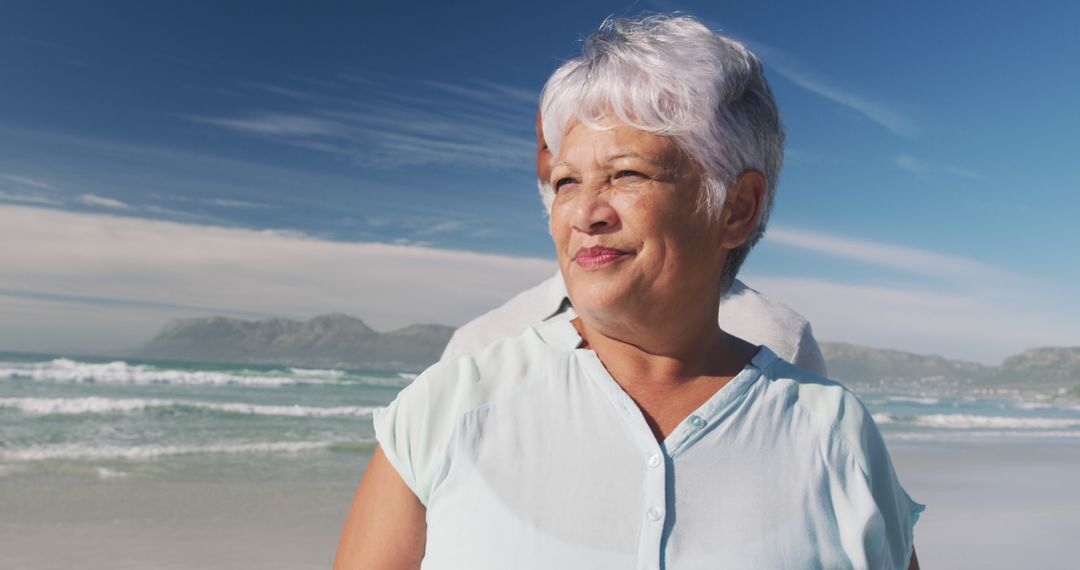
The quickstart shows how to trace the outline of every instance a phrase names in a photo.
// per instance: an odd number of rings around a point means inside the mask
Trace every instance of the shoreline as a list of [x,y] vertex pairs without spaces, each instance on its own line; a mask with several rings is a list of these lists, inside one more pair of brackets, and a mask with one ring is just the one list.
[[[286,477],[272,469],[254,474],[245,481],[232,476],[186,478],[176,473],[158,478],[91,478],[66,475],[0,475],[0,565],[7,569],[84,568],[88,570],[151,568],[183,569],[326,568],[331,564],[346,512],[369,455],[357,452],[344,461],[327,460],[325,455],[290,459],[311,465]],[[902,484],[915,500],[928,506],[914,530],[920,561],[926,568],[1070,568],[1067,546],[1080,529],[1080,445],[1074,441],[961,441],[951,440],[926,442],[888,441],[889,449]]]

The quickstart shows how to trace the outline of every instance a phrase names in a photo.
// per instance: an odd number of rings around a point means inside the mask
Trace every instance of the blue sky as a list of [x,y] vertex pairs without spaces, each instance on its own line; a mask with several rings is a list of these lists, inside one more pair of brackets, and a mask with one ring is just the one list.
[[787,159],[769,233],[743,270],[744,281],[811,317],[818,337],[991,362],[1034,345],[1080,345],[1080,309],[1076,305],[1080,161],[1076,160],[1080,79],[1071,60],[1080,55],[1079,10],[1074,3],[944,3],[552,2],[530,6],[507,3],[263,3],[27,2],[6,2],[0,25],[0,295],[0,349],[101,351],[137,345],[173,316],[222,314],[305,318],[324,311],[348,311],[384,330],[415,321],[459,324],[553,272],[551,247],[532,172],[533,122],[538,91],[558,62],[579,52],[579,40],[608,15],[683,10],[748,45],[762,57],[788,129]]

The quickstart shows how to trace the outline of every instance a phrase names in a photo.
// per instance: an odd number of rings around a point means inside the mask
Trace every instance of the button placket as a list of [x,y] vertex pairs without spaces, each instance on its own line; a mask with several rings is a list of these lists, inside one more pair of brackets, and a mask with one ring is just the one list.
[[644,510],[638,550],[637,570],[654,570],[659,567],[663,556],[661,548],[667,512],[666,463],[664,450],[654,444],[650,453],[642,458],[644,465],[644,493],[642,503]]

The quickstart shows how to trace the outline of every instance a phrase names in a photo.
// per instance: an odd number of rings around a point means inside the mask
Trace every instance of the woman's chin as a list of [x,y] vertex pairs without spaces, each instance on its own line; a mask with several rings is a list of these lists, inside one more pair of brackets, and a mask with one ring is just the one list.
[[568,287],[570,299],[576,313],[580,315],[599,315],[621,312],[627,308],[631,299],[631,292],[629,288],[619,287],[609,282],[592,284],[582,284],[576,287]]

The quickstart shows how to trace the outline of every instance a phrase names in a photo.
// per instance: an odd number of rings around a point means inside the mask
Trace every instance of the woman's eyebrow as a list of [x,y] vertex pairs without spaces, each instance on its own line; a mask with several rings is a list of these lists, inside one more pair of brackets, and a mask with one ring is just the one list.
[[[658,167],[664,167],[664,163],[655,159],[646,156],[631,152],[625,152],[609,156],[604,159],[604,163],[608,164],[622,158],[635,158],[649,163]],[[562,166],[573,169],[572,164],[565,160],[563,160],[552,164],[552,169]]]
[[607,162],[609,163],[622,158],[632,158],[639,159],[659,167],[663,167],[663,163],[652,158],[631,152],[625,152],[607,157]]

